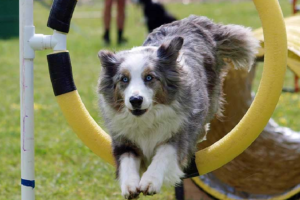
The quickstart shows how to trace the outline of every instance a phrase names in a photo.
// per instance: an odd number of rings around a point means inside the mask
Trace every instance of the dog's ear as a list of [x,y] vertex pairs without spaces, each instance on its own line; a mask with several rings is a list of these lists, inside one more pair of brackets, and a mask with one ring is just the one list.
[[163,44],[158,48],[157,53],[158,60],[157,63],[158,72],[162,78],[161,80],[165,91],[166,91],[168,95],[167,95],[170,100],[174,98],[178,91],[179,87],[180,87],[182,82],[181,79],[181,74],[182,70],[178,67],[177,60],[178,57],[184,41],[182,37],[175,37],[167,44]]
[[118,67],[120,64],[119,60],[116,57],[114,53],[109,51],[103,50],[98,52],[98,56],[100,60],[102,66],[105,71],[105,73],[111,76],[114,76],[116,74]]
[[179,56],[179,51],[180,51],[183,45],[184,39],[181,37],[174,37],[169,44],[162,44],[157,51],[157,57],[159,58],[160,62],[167,63],[165,64],[171,63],[177,60],[178,54]]
[[111,67],[119,64],[119,63],[114,53],[106,50],[102,50],[98,52],[98,56],[100,60],[102,67],[106,68],[107,67]]

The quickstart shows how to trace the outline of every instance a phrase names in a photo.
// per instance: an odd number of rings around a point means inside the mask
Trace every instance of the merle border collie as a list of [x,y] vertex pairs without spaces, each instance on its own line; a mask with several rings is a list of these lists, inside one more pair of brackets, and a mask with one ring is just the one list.
[[116,53],[101,50],[98,54],[102,65],[102,69],[98,85],[100,109],[112,139],[112,146],[117,168],[117,175],[123,196],[128,199],[137,198],[139,194],[152,195],[159,192],[163,184],[176,185],[184,175],[184,170],[189,164],[196,150],[196,143],[205,138],[210,120],[220,113],[222,96],[222,73],[229,62],[237,68],[248,68],[253,64],[258,45],[258,41],[252,36],[251,29],[236,25],[227,25],[217,24],[205,17],[191,16],[185,19],[168,24],[154,30],[147,38],[142,46]]
[[151,0],[138,0],[138,2],[142,5],[143,9],[143,11],[149,33],[153,31],[154,29],[159,27],[164,24],[170,23],[177,20],[176,19],[176,18],[168,12],[162,4],[158,2],[154,2]]

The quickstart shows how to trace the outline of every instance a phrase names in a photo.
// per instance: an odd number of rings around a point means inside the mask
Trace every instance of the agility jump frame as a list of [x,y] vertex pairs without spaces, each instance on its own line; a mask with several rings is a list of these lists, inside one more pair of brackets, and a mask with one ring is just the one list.
[[[111,149],[111,139],[91,117],[83,104],[77,91],[73,80],[70,57],[66,47],[66,37],[70,27],[70,23],[77,1],[73,0],[54,0],[51,10],[47,26],[55,30],[53,35],[49,35],[35,34],[35,28],[33,24],[33,0],[19,0],[20,16],[20,100],[21,114],[20,118],[21,122],[21,194],[22,200],[35,200],[34,190],[35,186],[34,169],[34,117],[33,82],[34,78],[33,73],[33,61],[35,57],[35,50],[53,49],[55,52],[47,56],[51,80],[53,87],[54,93],[66,119],[79,138],[96,154],[110,164],[114,165],[114,161]],[[204,174],[219,168],[230,161],[244,151],[258,136],[268,122],[277,103],[280,95],[283,83],[286,66],[287,52],[287,45],[285,27],[281,10],[277,0],[253,0],[261,20],[264,31],[265,43],[265,64],[262,79],[256,97],[247,113],[237,126],[222,139],[206,149],[196,152],[196,164],[199,175]]]

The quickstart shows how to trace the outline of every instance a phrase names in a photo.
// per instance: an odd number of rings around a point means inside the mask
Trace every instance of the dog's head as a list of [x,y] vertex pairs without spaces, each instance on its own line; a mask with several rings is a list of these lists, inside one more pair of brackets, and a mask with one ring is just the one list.
[[98,54],[103,68],[101,74],[99,82],[99,91],[103,96],[106,102],[117,112],[130,112],[136,116],[141,116],[157,104],[170,104],[174,99],[180,86],[181,80],[180,73],[182,72],[178,66],[178,58],[180,50],[183,44],[183,37],[174,37],[169,43],[161,45],[160,47],[140,47],[127,51],[122,51],[118,53],[114,53],[107,51],[100,51]]

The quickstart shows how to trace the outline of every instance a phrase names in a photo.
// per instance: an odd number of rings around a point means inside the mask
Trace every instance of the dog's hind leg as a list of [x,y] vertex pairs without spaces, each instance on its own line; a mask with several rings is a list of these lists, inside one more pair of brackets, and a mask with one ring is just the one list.
[[171,144],[165,144],[158,147],[154,157],[153,157],[152,161],[147,170],[143,175],[140,182],[139,186],[139,190],[145,195],[152,195],[160,192],[161,187],[164,181],[165,182],[175,186],[176,183],[180,183],[180,179],[184,174],[180,168],[178,161],[177,151]]

